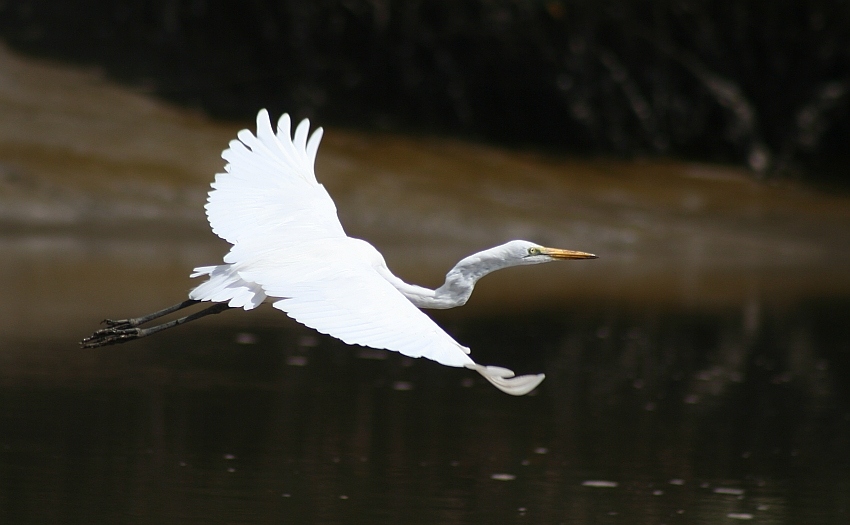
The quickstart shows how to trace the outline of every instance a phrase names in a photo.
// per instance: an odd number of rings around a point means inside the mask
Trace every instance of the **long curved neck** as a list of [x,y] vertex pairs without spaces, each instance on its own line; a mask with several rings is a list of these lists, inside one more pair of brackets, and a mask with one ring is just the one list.
[[468,256],[457,263],[447,274],[444,284],[435,290],[407,283],[390,272],[386,267],[380,268],[380,272],[387,280],[416,306],[420,308],[441,309],[448,309],[464,305],[470,296],[477,281],[482,277],[496,270],[510,266],[504,259],[495,255],[496,247]]

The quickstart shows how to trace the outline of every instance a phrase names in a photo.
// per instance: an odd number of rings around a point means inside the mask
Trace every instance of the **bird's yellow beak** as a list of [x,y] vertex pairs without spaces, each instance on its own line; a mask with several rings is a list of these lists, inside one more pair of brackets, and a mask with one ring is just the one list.
[[596,255],[584,252],[552,248],[542,247],[540,250],[541,253],[556,259],[594,259],[598,257]]

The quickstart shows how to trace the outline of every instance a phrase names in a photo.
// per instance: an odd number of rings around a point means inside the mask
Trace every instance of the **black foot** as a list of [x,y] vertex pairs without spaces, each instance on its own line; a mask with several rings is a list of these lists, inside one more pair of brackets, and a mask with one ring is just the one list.
[[228,309],[227,303],[215,303],[205,309],[195,313],[157,325],[146,328],[138,328],[138,326],[143,325],[153,320],[182,309],[199,303],[200,301],[189,299],[175,305],[141,317],[116,320],[106,319],[101,323],[106,325],[106,328],[102,328],[80,342],[80,346],[84,348],[92,348],[131,341],[211,314],[216,314]]
[[92,348],[121,343],[138,338],[142,336],[141,329],[130,327],[130,324],[125,321],[115,321],[107,320],[108,328],[101,329],[95,332],[90,336],[82,340],[79,345],[83,348]]

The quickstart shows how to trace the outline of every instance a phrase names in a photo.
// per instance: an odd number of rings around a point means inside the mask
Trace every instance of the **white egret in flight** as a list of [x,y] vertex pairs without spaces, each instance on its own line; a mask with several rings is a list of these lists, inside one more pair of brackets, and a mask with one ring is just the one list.
[[[544,374],[516,376],[510,369],[478,364],[469,356],[471,350],[455,341],[419,308],[451,308],[465,304],[479,278],[495,270],[513,266],[543,263],[557,260],[595,258],[593,254],[545,247],[519,239],[466,257],[447,273],[444,285],[434,290],[406,283],[390,272],[381,254],[368,242],[347,236],[338,220],[336,207],[323,185],[316,181],[314,163],[323,128],[319,128],[308,138],[309,121],[304,119],[290,136],[290,116],[283,114],[274,132],[266,110],[258,112],[256,135],[242,129],[221,156],[226,160],[225,173],[216,174],[205,209],[213,232],[233,245],[221,265],[197,267],[191,277],[208,276],[208,280],[191,290],[186,301],[144,317],[120,320],[105,320],[106,326],[81,342],[84,348],[126,342],[230,308],[253,309],[265,301],[307,326],[351,344],[395,351],[410,357],[425,357],[444,365],[475,370],[501,390],[513,395],[527,394],[543,380]],[[141,324],[203,301],[217,303],[202,311],[149,328],[139,328]]]

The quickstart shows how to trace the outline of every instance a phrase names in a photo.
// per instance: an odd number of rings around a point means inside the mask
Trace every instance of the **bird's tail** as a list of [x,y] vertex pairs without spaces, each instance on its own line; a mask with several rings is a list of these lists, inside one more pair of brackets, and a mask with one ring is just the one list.
[[469,367],[477,371],[486,379],[499,389],[508,394],[518,396],[524,395],[528,393],[538,386],[545,378],[545,374],[526,375],[516,376],[514,372],[505,368],[494,366],[487,366],[475,364]]
[[195,268],[190,276],[193,278],[209,274],[209,280],[202,283],[189,292],[190,299],[201,301],[227,302],[230,307],[239,307],[249,310],[258,307],[266,298],[264,291],[258,284],[243,280],[234,265],[230,264],[200,267]]

